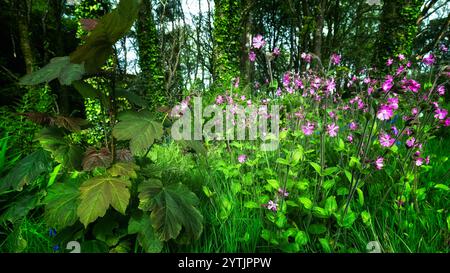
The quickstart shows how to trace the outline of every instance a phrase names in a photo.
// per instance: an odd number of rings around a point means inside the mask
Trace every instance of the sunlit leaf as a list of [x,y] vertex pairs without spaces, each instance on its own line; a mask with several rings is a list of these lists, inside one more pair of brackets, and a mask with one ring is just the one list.
[[131,185],[130,181],[121,178],[117,178],[106,176],[97,176],[85,181],[80,188],[80,197],[81,201],[76,214],[79,216],[81,222],[87,227],[89,223],[91,223],[99,217],[103,217],[110,205],[116,210],[123,214],[124,214],[129,202],[130,196],[129,188]]
[[58,230],[63,228],[69,226],[73,225],[78,219],[77,212],[77,208],[79,203],[78,199],[80,195],[79,187],[79,183],[65,182],[67,183],[58,183],[53,186],[49,188],[48,193],[43,202],[46,206],[45,207],[44,219],[48,225],[57,229]]

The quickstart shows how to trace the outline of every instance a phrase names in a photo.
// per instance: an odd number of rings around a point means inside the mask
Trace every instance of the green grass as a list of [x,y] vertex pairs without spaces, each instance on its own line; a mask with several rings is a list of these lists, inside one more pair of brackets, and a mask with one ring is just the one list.
[[0,252],[7,253],[48,253],[52,252],[53,243],[49,236],[47,227],[41,218],[36,220],[25,218],[14,226],[2,228],[0,237],[2,238],[0,246]]

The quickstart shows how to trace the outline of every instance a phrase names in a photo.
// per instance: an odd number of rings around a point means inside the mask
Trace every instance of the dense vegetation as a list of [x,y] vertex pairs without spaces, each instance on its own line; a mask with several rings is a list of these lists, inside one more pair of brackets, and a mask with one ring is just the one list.
[[449,2],[437,0],[356,1],[206,0],[122,0],[118,1],[0,0],[0,34],[4,39],[0,56],[0,90],[2,98],[0,114],[0,252],[221,252],[450,252],[450,241],[449,94]]

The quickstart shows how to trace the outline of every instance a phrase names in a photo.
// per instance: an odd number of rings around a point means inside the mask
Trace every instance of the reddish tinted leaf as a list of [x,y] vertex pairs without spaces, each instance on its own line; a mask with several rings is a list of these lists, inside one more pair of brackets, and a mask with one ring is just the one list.
[[31,112],[29,113],[19,113],[19,115],[27,117],[29,120],[37,124],[47,126],[53,124],[53,118],[50,114],[38,112]]
[[83,170],[88,171],[90,171],[97,167],[103,167],[108,168],[112,163],[112,156],[108,149],[104,147],[100,149],[100,151],[95,150],[97,149],[92,148],[88,148],[85,154],[82,162]]
[[53,121],[54,125],[55,125],[60,128],[64,128],[68,130],[73,132],[77,132],[81,130],[81,126],[86,125],[87,123],[84,119],[78,118],[60,116],[56,116]]
[[125,162],[129,162],[133,161],[133,156],[130,150],[128,149],[121,149],[116,151],[116,157],[117,161]]

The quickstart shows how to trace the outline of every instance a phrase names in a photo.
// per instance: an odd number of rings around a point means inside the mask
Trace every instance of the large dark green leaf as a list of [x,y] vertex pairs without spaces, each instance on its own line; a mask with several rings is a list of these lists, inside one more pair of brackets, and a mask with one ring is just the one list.
[[18,162],[16,166],[9,172],[7,176],[0,181],[0,188],[2,191],[11,188],[15,190],[22,190],[23,186],[31,183],[44,172],[49,172],[51,169],[51,159],[50,154],[46,151],[42,149],[38,149],[38,150],[32,153]]
[[82,98],[99,99],[103,96],[102,95],[101,92],[96,89],[91,85],[83,81],[76,81],[72,83],[74,84],[73,85],[78,92],[84,97]]
[[0,222],[8,221],[12,223],[14,223],[19,220],[26,216],[30,210],[34,208],[36,205],[37,200],[37,196],[33,194],[27,194],[22,196],[15,201],[7,205],[6,210],[0,217]]
[[63,183],[58,183],[52,186],[48,191],[48,195],[45,197],[44,202],[46,204],[45,209],[44,218],[46,222],[49,226],[53,227],[59,230],[65,227],[73,225],[78,219],[77,212],[77,208],[79,204],[79,198],[80,194],[79,187],[79,183],[67,182]]
[[93,229],[93,233],[97,240],[103,241],[109,246],[114,246],[118,244],[120,239],[127,234],[127,230],[124,228],[121,229],[119,226],[119,222],[115,218],[110,215],[107,215],[96,222]]
[[81,147],[77,145],[71,143],[66,139],[64,138],[62,133],[60,130],[53,128],[45,128],[38,134],[37,138],[44,149],[50,152],[53,156],[56,162],[63,164],[63,166],[69,169],[80,169],[83,153]]
[[194,193],[190,191],[187,187],[180,183],[172,184],[164,186],[160,180],[152,179],[143,182],[139,187],[139,195],[140,203],[139,208],[145,211],[151,211],[151,218],[153,226],[159,235],[159,238],[164,241],[177,238],[183,226],[189,238],[198,239],[203,229],[203,217],[196,207],[198,199]]
[[69,55],[63,57],[56,57],[50,60],[50,63],[35,72],[32,73],[25,76],[20,79],[20,84],[25,85],[34,85],[46,82],[49,82],[54,79],[58,78],[61,84],[66,85],[70,85],[73,81],[80,80],[85,72],[83,63],[71,63]]
[[76,214],[79,216],[81,222],[87,227],[89,223],[93,222],[99,217],[103,217],[110,205],[115,209],[124,215],[129,202],[130,196],[129,188],[131,184],[130,181],[124,179],[107,176],[97,176],[85,181],[80,188],[81,195],[80,196],[81,201]]
[[119,90],[116,90],[115,94],[117,97],[121,97],[126,99],[130,102],[134,104],[143,108],[147,107],[147,104],[145,100],[140,96],[129,91],[121,89],[117,89]]
[[98,22],[94,30],[89,33],[84,44],[78,47],[77,50],[70,55],[72,63],[84,63],[88,73],[92,73],[98,70],[105,62],[111,52],[111,47],[122,37],[129,31],[137,16],[141,0],[121,0],[116,9],[102,17]]
[[131,234],[137,233],[138,234],[137,238],[141,246],[142,246],[146,253],[158,253],[162,251],[163,244],[158,237],[153,228],[151,219],[149,215],[143,213],[139,213],[132,216],[130,219],[128,227],[128,233]]
[[113,128],[113,136],[119,140],[130,140],[130,148],[133,155],[141,155],[153,144],[155,139],[160,139],[163,134],[163,129],[161,124],[153,120],[151,113],[147,111],[135,112],[128,111],[120,114],[118,118],[121,121]]

